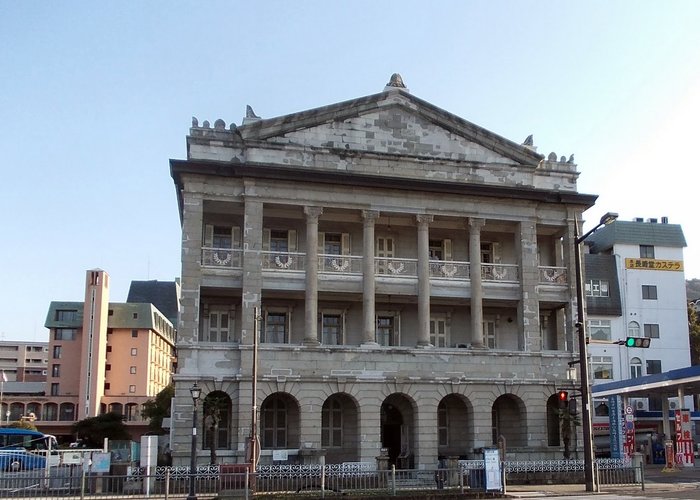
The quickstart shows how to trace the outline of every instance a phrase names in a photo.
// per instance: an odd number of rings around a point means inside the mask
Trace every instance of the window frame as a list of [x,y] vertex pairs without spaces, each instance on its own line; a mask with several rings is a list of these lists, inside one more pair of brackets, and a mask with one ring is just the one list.
[[639,247],[640,254],[640,258],[647,259],[655,259],[655,249],[654,245],[648,245],[640,244]]
[[[341,346],[345,345],[345,319],[346,311],[342,309],[322,309],[319,315],[319,325],[318,334],[321,345],[328,346]],[[339,330],[337,334],[337,343],[329,343],[325,342],[326,338],[325,324],[325,319],[332,317],[339,317],[338,328]]]
[[322,408],[321,429],[322,447],[333,448],[342,448],[344,440],[343,430],[344,426],[344,418],[342,405],[338,398],[330,397],[324,404]]
[[660,325],[656,323],[645,323],[643,326],[643,337],[653,339],[656,338],[660,338]]
[[[591,356],[591,371],[593,380],[606,380],[610,381],[614,380],[614,375],[613,356]],[[606,370],[607,368],[608,376],[597,376],[599,372]]]
[[[612,324],[611,320],[601,319],[588,319],[588,332],[591,339],[596,340],[601,340],[608,341],[612,340]],[[598,336],[594,336],[593,330],[597,328],[600,331],[607,331],[607,334],[602,337]]]
[[658,291],[656,285],[642,285],[642,300],[658,300]]
[[590,297],[597,297],[608,298],[610,295],[610,284],[609,280],[593,279],[588,279],[585,284],[585,296]]
[[[375,342],[384,347],[396,347],[401,345],[400,328],[400,311],[378,311],[375,316]],[[381,324],[382,320],[390,320],[391,322],[388,343],[383,342],[385,335],[380,336],[380,330],[383,326]]]

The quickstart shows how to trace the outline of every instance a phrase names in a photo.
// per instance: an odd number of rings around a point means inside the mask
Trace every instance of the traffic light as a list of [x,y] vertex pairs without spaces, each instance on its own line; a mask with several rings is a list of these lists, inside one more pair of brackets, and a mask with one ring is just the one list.
[[625,347],[642,348],[649,348],[651,340],[650,338],[642,337],[627,337],[625,343]]
[[559,407],[562,408],[566,408],[568,405],[568,392],[564,390],[560,390],[558,393],[558,399]]

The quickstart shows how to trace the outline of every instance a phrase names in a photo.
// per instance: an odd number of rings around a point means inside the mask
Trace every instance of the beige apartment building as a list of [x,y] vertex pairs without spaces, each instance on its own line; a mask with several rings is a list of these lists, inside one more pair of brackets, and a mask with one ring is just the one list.
[[[561,458],[556,390],[574,385],[567,377],[568,362],[576,359],[575,331],[574,228],[583,211],[594,204],[595,196],[577,193],[577,165],[563,157],[537,154],[530,138],[517,144],[411,95],[396,75],[381,93],[271,119],[258,118],[250,107],[241,126],[193,121],[187,141],[187,160],[170,160],[182,224],[182,293],[172,443],[175,463],[189,464],[193,405],[189,389],[196,383],[202,390],[197,435],[198,461],[205,464],[213,445],[221,462],[244,462],[255,414],[262,463],[348,462],[374,462],[378,456],[400,466],[433,467],[440,457],[479,457],[479,450],[505,440],[508,457]],[[219,409],[219,426],[213,429],[210,409]],[[257,377],[252,369],[257,344]]]
[[47,373],[48,349],[48,342],[5,341],[0,341],[0,372],[4,373],[7,382],[15,381],[20,382],[41,382],[46,380]]
[[36,417],[35,424],[42,431],[70,439],[70,426],[76,421],[108,412],[115,412],[123,415],[133,438],[137,438],[147,431],[147,422],[141,416],[142,405],[170,384],[175,368],[175,330],[171,321],[151,303],[110,303],[110,276],[103,270],[91,270],[86,273],[84,302],[51,302],[45,324],[49,330],[47,374],[39,392],[9,395],[3,405],[3,411],[10,410],[9,421],[15,421],[32,414]]

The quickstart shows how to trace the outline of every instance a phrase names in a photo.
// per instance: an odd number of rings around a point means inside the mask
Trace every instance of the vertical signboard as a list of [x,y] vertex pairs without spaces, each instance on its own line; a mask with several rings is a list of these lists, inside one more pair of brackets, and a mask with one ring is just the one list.
[[623,444],[624,442],[623,435],[623,424],[621,400],[620,396],[608,396],[609,418],[609,426],[610,442],[611,458],[624,458]]
[[635,437],[634,414],[633,409],[630,405],[624,407],[624,454],[625,458],[631,459],[633,454],[635,451]]
[[502,490],[500,454],[498,449],[492,449],[486,448],[483,450],[484,454],[485,478],[485,488],[487,491],[492,490]]
[[676,446],[676,465],[687,467],[694,467],[693,443],[691,425],[690,412],[686,409],[682,410],[675,410],[674,414],[675,420]]

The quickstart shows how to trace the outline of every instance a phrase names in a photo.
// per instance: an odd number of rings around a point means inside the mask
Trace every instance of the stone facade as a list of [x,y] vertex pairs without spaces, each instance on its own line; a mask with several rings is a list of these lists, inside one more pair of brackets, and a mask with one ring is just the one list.
[[[194,122],[187,140],[188,160],[170,160],[182,221],[182,301],[173,420],[173,456],[176,463],[189,463],[192,410],[189,388],[196,382],[203,389],[204,409],[197,438],[199,462],[207,462],[213,445],[219,462],[244,462],[256,400],[262,463],[342,462],[373,461],[380,455],[399,466],[431,467],[443,456],[471,457],[503,436],[510,457],[561,457],[554,395],[558,387],[574,387],[566,378],[567,362],[576,359],[572,317],[575,293],[573,254],[573,222],[596,198],[576,192],[577,170],[572,162],[543,159],[530,145],[518,145],[410,95],[405,88],[388,86],[383,93],[272,119],[249,116],[241,127]],[[253,398],[253,358],[257,336],[257,387]],[[211,409],[218,408],[218,429],[213,431]]]

